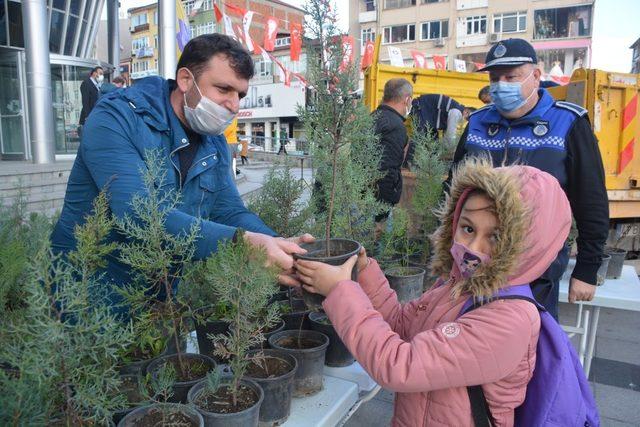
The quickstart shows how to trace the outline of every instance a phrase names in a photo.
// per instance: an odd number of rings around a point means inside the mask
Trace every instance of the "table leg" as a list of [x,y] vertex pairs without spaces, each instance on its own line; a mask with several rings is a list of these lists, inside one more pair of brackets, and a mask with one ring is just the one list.
[[589,329],[589,336],[587,344],[587,349],[584,368],[585,373],[588,379],[590,371],[591,364],[595,348],[597,329],[599,320],[600,310],[600,306],[594,306],[593,315]]

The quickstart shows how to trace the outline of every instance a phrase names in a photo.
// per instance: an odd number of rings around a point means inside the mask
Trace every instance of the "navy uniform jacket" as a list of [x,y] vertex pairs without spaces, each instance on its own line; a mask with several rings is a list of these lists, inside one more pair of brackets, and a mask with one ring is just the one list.
[[[585,282],[595,285],[597,272],[608,233],[609,221],[608,200],[605,185],[604,169],[596,138],[591,129],[585,108],[566,102],[556,102],[545,89],[539,89],[540,100],[531,111],[521,118],[509,120],[501,116],[495,106],[489,105],[473,113],[456,149],[453,166],[468,155],[489,154],[495,167],[516,164],[524,164],[538,168],[554,176],[567,194],[578,230],[577,244],[578,248],[577,262],[572,276]],[[563,266],[554,269],[554,275],[561,274],[566,266],[566,258]]]

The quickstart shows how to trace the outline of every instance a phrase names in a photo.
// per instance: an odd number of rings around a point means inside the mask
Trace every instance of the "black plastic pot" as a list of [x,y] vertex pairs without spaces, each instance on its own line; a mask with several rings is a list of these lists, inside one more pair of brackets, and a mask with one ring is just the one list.
[[627,254],[626,250],[614,248],[605,248],[605,253],[610,254],[611,258],[609,262],[607,271],[606,276],[607,279],[617,279],[621,276],[624,263]]
[[[132,361],[118,367],[118,371],[120,375],[135,375],[142,376],[146,375],[149,363],[156,358],[152,357],[151,358]],[[172,335],[167,341],[164,349],[157,357],[166,356],[176,354],[176,347],[174,339]],[[179,342],[182,353],[186,352],[187,341],[185,337],[182,337]]]
[[597,271],[597,281],[596,285],[599,286],[603,285],[606,279],[609,263],[612,257],[612,256],[606,253],[602,255],[602,259],[601,264]]
[[192,387],[188,394],[188,402],[193,405],[202,416],[206,427],[251,427],[258,426],[260,408],[263,402],[264,396],[263,390],[258,384],[251,380],[243,378],[240,383],[250,388],[257,394],[258,398],[254,405],[240,412],[224,414],[211,412],[200,408],[195,404],[195,401],[206,385],[206,381],[201,381]]
[[[323,239],[310,243],[306,243],[299,245],[308,252],[304,254],[294,254],[294,259],[299,259],[308,260],[326,263],[330,265],[341,265],[354,255],[358,254],[361,248],[360,242],[348,239],[333,238],[329,240],[330,257],[326,255],[326,241]],[[322,303],[325,297],[321,295],[307,292],[303,287],[302,294],[305,303],[310,310],[315,311],[319,311],[322,307]],[[357,280],[357,265],[354,265],[352,272],[352,280]]]
[[[279,425],[285,422],[289,418],[294,388],[294,378],[297,368],[297,362],[296,358],[289,354],[280,350],[269,349],[261,351],[265,358],[277,358],[282,360],[288,364],[290,368],[289,372],[276,376],[271,376],[268,378],[260,378],[246,373],[245,377],[257,383],[262,389],[264,393],[264,399],[260,409],[259,422],[268,426]],[[252,356],[260,352],[256,351],[251,353]]]
[[[272,335],[269,339],[270,346],[274,349],[280,350],[296,358],[298,365],[294,381],[294,397],[302,397],[312,395],[321,391],[323,387],[323,372],[326,350],[329,344],[329,338],[320,332],[307,330],[285,330]],[[313,344],[313,347],[305,348],[299,348],[295,346],[296,342],[299,338]]]
[[425,292],[430,289],[437,279],[437,277],[429,275],[430,269],[429,263],[422,262],[422,255],[418,255],[410,258],[408,263],[410,267],[422,268],[426,272],[424,276],[423,281],[422,291]]
[[[186,405],[167,403],[158,403],[137,408],[132,411],[123,418],[120,421],[117,425],[119,427],[134,427],[144,425],[152,425],[150,424],[142,424],[145,417],[150,415],[155,411],[164,411],[167,416],[171,416],[170,414],[180,413],[186,415],[191,423],[191,427],[204,427],[204,422],[203,418],[197,410]],[[162,425],[178,425],[175,421],[172,424],[170,421]]]
[[[184,361],[198,361],[204,363],[208,368],[207,372],[200,377],[189,381],[176,381],[173,387],[173,395],[169,400],[170,402],[179,403],[187,403],[187,394],[190,388],[203,379],[207,373],[215,370],[217,366],[216,362],[211,358],[205,355],[190,353],[186,353],[181,355]],[[151,375],[155,376],[162,366],[170,362],[177,363],[177,355],[169,355],[156,358],[149,363],[147,370]]]
[[[280,315],[285,324],[284,330],[298,329],[309,329],[310,327],[308,317],[309,311],[302,298],[292,298],[290,307],[291,311]],[[289,300],[285,301],[280,301],[276,303],[288,305],[289,307]]]
[[326,335],[329,339],[329,345],[326,351],[325,362],[325,366],[336,367],[343,367],[348,366],[354,363],[355,359],[342,341],[325,313],[317,312],[312,312],[309,316],[311,326],[311,330],[320,332]]
[[125,409],[115,411],[112,416],[112,420],[115,425],[128,414],[137,408],[135,405],[145,400],[144,396],[141,395],[139,390],[140,384],[139,384],[141,376],[136,375],[121,375],[122,384],[119,391],[126,396],[128,402],[131,406]]
[[219,359],[214,353],[215,347],[211,339],[207,338],[209,334],[215,335],[222,334],[227,334],[229,331],[229,323],[225,321],[215,320],[202,323],[195,321],[195,327],[199,354],[203,354],[212,358],[219,363],[223,363],[224,361]]
[[423,292],[423,286],[425,273],[426,273],[424,269],[416,267],[395,267],[385,271],[385,275],[391,288],[396,292],[398,299],[401,303],[406,303],[421,296]]

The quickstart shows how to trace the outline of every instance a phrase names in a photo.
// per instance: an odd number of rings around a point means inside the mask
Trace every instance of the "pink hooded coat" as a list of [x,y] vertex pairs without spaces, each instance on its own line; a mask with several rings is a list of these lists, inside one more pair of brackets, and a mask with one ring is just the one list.
[[[359,273],[359,283],[343,280],[330,292],[323,305],[342,340],[367,372],[383,387],[396,392],[393,426],[474,426],[466,386],[482,384],[495,424],[499,426],[513,426],[515,408],[522,403],[535,363],[540,318],[535,305],[522,300],[495,300],[458,318],[462,305],[471,296],[488,296],[504,286],[528,283],[540,276],[555,258],[567,238],[571,223],[570,205],[555,177],[534,168],[522,166],[495,169],[483,161],[469,161],[458,169],[453,179],[450,195],[441,211],[441,225],[434,235],[434,256],[432,274],[451,278],[408,304],[401,305],[375,260]],[[490,262],[481,265],[469,280],[455,280],[452,271],[451,247],[456,211],[462,204],[468,188],[481,188],[494,200],[499,223],[499,235]]]

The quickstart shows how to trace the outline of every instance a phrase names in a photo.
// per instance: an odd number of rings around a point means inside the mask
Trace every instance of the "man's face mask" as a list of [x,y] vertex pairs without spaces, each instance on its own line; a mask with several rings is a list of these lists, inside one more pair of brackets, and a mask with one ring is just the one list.
[[187,106],[186,93],[184,95],[184,112],[187,123],[192,130],[200,134],[211,135],[216,136],[222,134],[234,119],[236,114],[221,106],[203,95],[199,88],[191,71],[187,69],[193,78],[194,84],[201,98],[195,108]]
[[467,279],[472,276],[477,269],[482,263],[486,263],[490,261],[491,257],[488,255],[471,250],[463,244],[454,241],[454,242],[450,250],[455,264],[457,266],[462,278]]
[[534,94],[535,90],[526,98],[522,95],[522,86],[533,74],[533,69],[530,74],[521,82],[503,82],[501,81],[490,83],[490,94],[494,104],[499,111],[508,113],[516,110],[523,106]]

